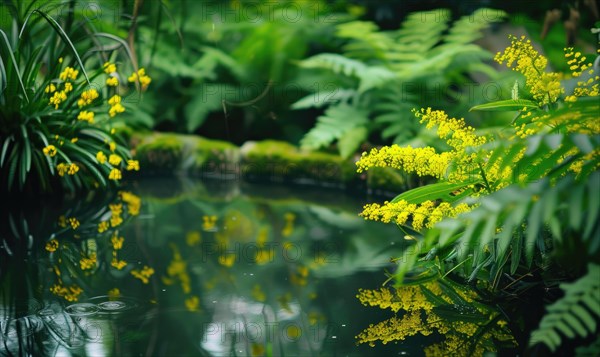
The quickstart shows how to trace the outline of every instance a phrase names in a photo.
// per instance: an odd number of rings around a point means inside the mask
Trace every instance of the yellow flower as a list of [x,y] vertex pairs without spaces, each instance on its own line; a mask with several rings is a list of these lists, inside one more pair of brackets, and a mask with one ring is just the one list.
[[114,180],[119,180],[122,178],[121,171],[118,169],[114,168],[110,171],[109,175],[109,179]]
[[137,196],[129,192],[123,191],[119,192],[119,193],[123,202],[127,203],[128,211],[129,215],[135,216],[139,214],[139,212],[141,205],[141,199]]
[[116,94],[115,94],[108,100],[108,104],[112,106],[116,105],[117,104],[121,103],[122,97]]
[[185,305],[188,311],[198,311],[199,303],[199,298],[196,296],[192,296],[185,300]]
[[127,262],[123,260],[119,260],[115,257],[113,257],[113,259],[111,261],[111,266],[119,270],[122,270],[127,264]]
[[218,259],[219,264],[220,264],[226,267],[232,267],[234,264],[236,259],[236,255],[232,253],[227,253],[229,254],[220,255]]
[[154,269],[150,267],[146,266],[145,266],[140,270],[132,270],[131,273],[133,276],[141,280],[144,284],[148,284],[149,280],[149,279],[154,273]]
[[56,91],[58,92],[54,92],[53,96],[51,97],[49,101],[49,105],[54,105],[56,110],[57,109],[58,109],[59,104],[65,101],[67,98],[66,92],[62,91]]
[[199,244],[201,241],[201,235],[199,231],[191,231],[186,234],[186,244],[189,246],[193,246]]
[[547,59],[536,51],[533,47],[530,40],[526,40],[524,35],[519,39],[513,36],[508,36],[512,43],[503,53],[499,53],[495,56],[495,60],[501,64],[506,63],[507,67],[521,73],[525,76],[526,84],[533,97],[540,105],[544,105],[556,102],[559,97],[565,90],[560,86],[560,76],[556,73],[549,73],[545,72],[547,65]]
[[79,168],[77,164],[73,163],[71,163],[68,168],[68,174],[71,175],[75,175],[79,170]]
[[119,82],[117,77],[112,77],[112,76],[106,79],[106,84],[107,86],[111,86],[115,87],[118,86]]
[[208,216],[206,215],[202,217],[203,221],[203,225],[202,223],[203,230],[208,231],[213,230],[215,226],[217,221],[217,217],[213,215],[214,216]]
[[52,252],[56,251],[57,250],[59,246],[59,242],[56,239],[52,239],[46,243],[45,248],[47,251]]
[[142,90],[146,89],[148,85],[149,85],[151,81],[150,77],[146,75],[145,70],[144,68],[140,68],[137,72],[132,73],[132,74],[128,79],[129,82],[134,82],[138,80],[139,80],[140,84],[141,84]]
[[48,156],[53,157],[56,155],[57,151],[56,147],[53,145],[49,145],[44,148],[43,149],[43,153]]
[[115,64],[110,62],[105,62],[103,66],[104,70],[105,73],[109,74],[113,73],[117,71],[116,65]]
[[118,288],[114,288],[110,290],[109,290],[107,294],[109,296],[109,300],[113,300],[121,296],[121,293],[119,289]]
[[73,90],[73,86],[72,83],[68,82],[67,82],[65,83],[64,84],[64,92],[67,93],[72,91]]
[[76,218],[72,217],[68,219],[68,221],[74,231],[76,229],[80,226],[80,223]]
[[98,233],[102,233],[106,231],[109,227],[109,222],[107,221],[103,221],[98,224]]
[[94,100],[99,97],[99,95],[96,89],[90,89],[83,92],[82,93],[79,100],[77,101],[79,107],[83,107],[83,106],[91,104],[93,100]]
[[124,239],[123,237],[118,237],[115,235],[114,234],[111,238],[111,243],[113,247],[114,250],[118,250],[122,249],[123,245]]
[[80,261],[80,266],[82,270],[86,270],[91,269],[95,267],[97,262],[97,258],[96,253],[92,253],[87,257],[83,257]]
[[114,142],[110,142],[109,144],[109,148],[111,152],[114,152],[116,148],[116,143]]
[[262,302],[266,301],[266,295],[259,284],[255,284],[252,290],[251,294],[254,299],[260,302]]
[[47,93],[54,93],[56,90],[56,86],[52,83],[50,83],[50,84],[46,86],[44,92]]
[[127,170],[130,171],[132,170],[139,171],[140,167],[139,166],[139,161],[137,160],[127,160]]
[[120,164],[122,160],[122,158],[115,154],[111,154],[109,157],[109,163],[114,166],[116,166]]
[[107,157],[106,156],[103,152],[99,151],[96,155],[96,161],[97,159],[98,163],[103,164],[107,161]]
[[53,285],[50,289],[51,293],[52,293],[60,297],[62,297],[66,300],[70,302],[77,301],[79,296],[83,291],[80,287],[76,285],[72,285],[68,287],[62,285],[62,284],[57,284]]
[[94,112],[90,111],[81,111],[78,115],[77,119],[81,121],[86,121],[93,125],[94,121]]
[[59,74],[59,78],[64,81],[69,80],[76,80],[77,77],[79,72],[78,70],[74,69],[71,67],[67,67]]
[[59,176],[64,176],[67,172],[70,166],[65,164],[66,163],[60,163],[56,166]]

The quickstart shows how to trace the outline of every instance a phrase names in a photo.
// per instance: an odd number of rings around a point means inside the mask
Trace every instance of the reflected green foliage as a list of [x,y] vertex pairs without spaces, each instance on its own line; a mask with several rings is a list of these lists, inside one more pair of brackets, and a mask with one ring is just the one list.
[[[354,346],[351,340],[360,327],[354,321],[369,318],[361,315],[348,319],[358,304],[348,304],[346,297],[389,262],[390,256],[400,254],[402,247],[391,246],[387,240],[371,241],[372,231],[383,237],[393,234],[393,228],[365,223],[354,213],[355,201],[326,191],[301,192],[303,199],[294,198],[284,187],[257,188],[214,182],[201,183],[172,180],[139,181],[138,196],[128,191],[96,201],[78,200],[66,204],[64,209],[41,210],[49,219],[36,220],[36,214],[24,221],[39,227],[16,234],[8,228],[15,223],[2,225],[0,258],[0,322],[3,328],[0,338],[1,353],[59,355],[136,354],[152,351],[176,355],[217,354],[234,349],[241,355],[318,355],[340,353],[357,355],[389,353],[389,348],[372,352]],[[34,234],[36,244],[28,248],[27,237]],[[35,257],[39,264],[27,264],[28,257]],[[363,254],[370,259],[354,260]],[[331,288],[343,280],[337,289]]]

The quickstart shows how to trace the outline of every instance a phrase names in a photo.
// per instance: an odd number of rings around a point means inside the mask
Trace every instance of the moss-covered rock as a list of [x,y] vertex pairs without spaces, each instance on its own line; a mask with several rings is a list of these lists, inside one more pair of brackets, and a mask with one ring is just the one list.
[[239,149],[233,144],[223,141],[206,139],[198,136],[168,133],[135,134],[131,141],[134,143],[135,157],[143,168],[145,173],[152,174],[185,174],[221,177],[230,171],[235,172],[239,162]]
[[240,148],[228,142],[208,139],[193,135],[151,132],[149,133],[134,133],[131,138],[135,158],[140,161],[141,175],[184,175],[205,177],[224,180],[286,182],[324,186],[334,186],[350,188],[368,188],[382,194],[397,193],[406,188],[408,179],[397,170],[377,168],[371,169],[363,174],[357,174],[354,160],[342,158],[338,155],[320,152],[306,152],[287,142],[268,140],[257,142],[247,142]]
[[252,180],[262,180],[330,185],[346,185],[357,179],[355,172],[355,166],[353,162],[342,158],[337,155],[319,152],[303,152],[293,145],[285,142],[269,140],[258,142],[247,142],[241,147],[242,157],[242,173],[245,179]]

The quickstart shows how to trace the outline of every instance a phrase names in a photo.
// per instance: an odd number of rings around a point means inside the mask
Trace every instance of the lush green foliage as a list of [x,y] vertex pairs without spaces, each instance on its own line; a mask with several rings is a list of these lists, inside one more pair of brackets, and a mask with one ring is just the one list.
[[[422,176],[434,176],[439,182],[403,193],[390,202],[366,205],[362,214],[365,218],[395,223],[407,229],[407,238],[417,242],[404,253],[394,277],[400,287],[423,261],[433,261],[442,279],[451,275],[473,282],[491,292],[512,290],[518,295],[517,283],[527,272],[562,268],[570,279],[582,277],[575,283],[561,285],[566,295],[548,308],[548,314],[531,338],[530,344],[543,343],[554,351],[565,337],[586,336],[597,331],[597,308],[600,304],[597,285],[585,283],[592,277],[597,278],[597,266],[600,256],[599,194],[600,180],[600,129],[597,120],[600,79],[592,65],[581,53],[565,49],[573,77],[579,81],[572,93],[566,93],[558,81],[558,74],[545,71],[547,60],[533,49],[528,40],[513,38],[511,46],[495,57],[524,75],[527,88],[524,99],[515,89],[513,99],[474,107],[473,110],[518,110],[518,114],[510,126],[492,136],[479,135],[461,119],[450,118],[444,112],[428,109],[414,112],[429,129],[435,128],[439,137],[445,139],[450,151],[438,153],[432,148],[386,147],[365,153],[358,163],[359,171],[375,167],[393,167]],[[556,277],[549,273],[539,284],[554,285]]]
[[[286,137],[290,139],[301,135],[304,120],[296,122],[290,116],[289,105],[299,98],[304,88],[311,86],[309,78],[298,77],[298,68],[292,63],[304,58],[313,47],[324,46],[332,26],[349,16],[332,14],[330,6],[321,1],[307,2],[294,0],[262,3],[231,2],[173,1],[163,6],[146,6],[143,10],[148,17],[146,21],[140,23],[139,40],[141,56],[149,60],[157,71],[154,91],[144,110],[154,115],[154,123],[158,128],[190,133],[201,130],[204,135],[241,142],[249,139]],[[201,22],[190,18],[189,13],[197,14]],[[158,105],[166,101],[170,105]]]
[[[481,9],[470,15],[448,24],[451,14],[446,10],[413,13],[407,17],[398,31],[381,31],[373,22],[357,21],[340,24],[336,28],[336,36],[344,41],[343,54],[325,53],[315,55],[300,62],[300,67],[332,72],[334,77],[323,76],[322,90],[314,93],[293,104],[294,109],[329,106],[324,115],[318,118],[316,126],[303,137],[301,144],[305,149],[316,149],[328,146],[337,140],[340,154],[347,158],[374,132],[380,132],[383,139],[391,139],[396,143],[414,142],[419,130],[418,122],[406,114],[415,106],[422,106],[430,100],[454,102],[458,109],[476,98],[451,87],[472,82],[469,76],[476,72],[482,72],[494,78],[496,72],[482,60],[491,58],[490,54],[472,42],[480,37],[483,29],[502,19],[503,13],[495,11],[496,16],[492,18],[485,16],[489,9]],[[334,91],[326,85],[335,83]]]
[[[41,192],[54,190],[61,185],[71,192],[81,188],[90,189],[107,186],[121,179],[121,169],[137,170],[140,166],[133,160],[125,143],[117,131],[122,131],[126,126],[125,122],[112,118],[125,111],[125,103],[132,100],[139,101],[139,94],[124,96],[126,79],[114,63],[124,57],[131,64],[132,55],[124,41],[113,34],[96,32],[90,20],[79,11],[75,11],[75,1],[68,7],[74,16],[57,19],[33,6],[36,2],[25,4],[18,2],[3,4],[0,10],[13,15],[11,35],[0,29],[0,73],[1,79],[0,106],[0,159],[2,190]],[[143,69],[138,71],[128,79],[144,90],[150,82]],[[81,33],[83,29],[91,35],[83,38],[72,34]],[[86,68],[97,68],[89,74]]]

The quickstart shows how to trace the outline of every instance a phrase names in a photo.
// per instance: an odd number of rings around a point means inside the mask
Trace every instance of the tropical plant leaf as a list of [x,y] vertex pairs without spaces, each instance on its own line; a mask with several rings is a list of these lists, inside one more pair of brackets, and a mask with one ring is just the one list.
[[538,104],[530,100],[520,99],[512,99],[508,100],[505,100],[487,103],[479,105],[474,106],[468,111],[520,111],[524,109],[539,109]]
[[307,133],[300,142],[302,148],[312,150],[330,145],[334,141],[341,138],[351,130],[357,127],[362,126],[369,122],[366,111],[362,110],[344,103],[340,103],[327,109],[323,116],[318,117],[316,126]]
[[577,337],[587,337],[588,335],[597,333],[597,320],[600,316],[600,266],[595,264],[589,264],[587,274],[572,283],[564,283],[559,286],[566,293],[563,297],[547,307],[547,313],[542,319],[538,328],[531,333],[529,344],[531,346],[542,343],[549,347],[553,353],[563,341],[563,336],[571,339]]

